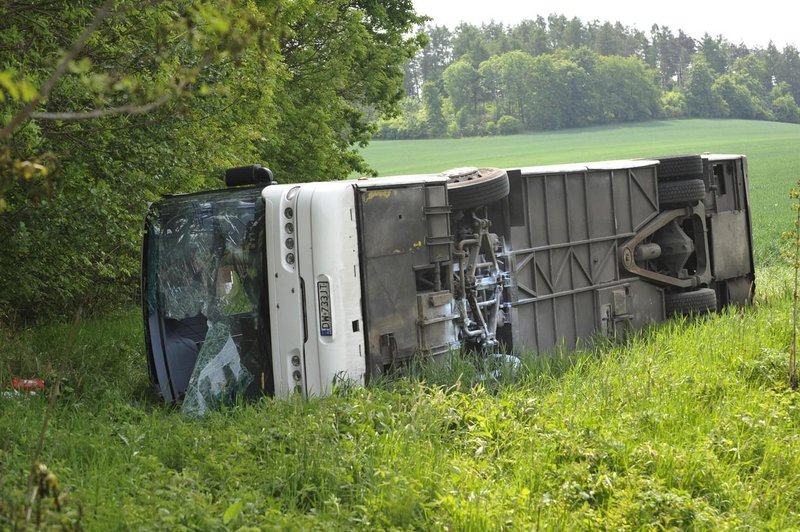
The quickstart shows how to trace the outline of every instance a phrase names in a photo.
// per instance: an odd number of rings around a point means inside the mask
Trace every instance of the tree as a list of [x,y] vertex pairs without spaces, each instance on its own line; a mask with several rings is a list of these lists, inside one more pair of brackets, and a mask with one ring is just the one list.
[[[308,180],[342,178],[352,172],[371,173],[359,151],[369,140],[375,131],[372,115],[393,115],[403,96],[403,64],[414,56],[427,40],[421,35],[407,36],[413,27],[423,21],[413,13],[410,0],[389,0],[381,2],[370,0],[327,0],[308,4],[308,10],[289,25],[289,33],[281,42],[281,58],[289,74],[278,87],[275,104],[281,110],[277,125],[281,135],[268,136],[256,146],[262,159],[269,162],[277,174]],[[310,134],[309,124],[314,124],[313,135]]]
[[586,32],[581,20],[576,17],[571,18],[564,28],[563,37],[564,45],[570,48],[578,48],[586,45]]
[[436,26],[432,27],[428,26],[425,30],[429,40],[427,45],[421,50],[420,57],[421,78],[424,82],[441,80],[443,71],[449,66],[453,59],[452,40],[452,36],[448,28],[444,26]]
[[679,91],[670,91],[665,93],[661,96],[660,103],[663,115],[668,118],[682,118],[687,115],[688,111],[685,95]]
[[752,84],[748,83],[748,88],[753,92],[765,99],[773,87],[773,75],[768,69],[764,52],[760,51],[746,55],[737,59],[733,64],[731,68],[732,72],[738,76],[744,76],[747,80],[752,80]]
[[[800,78],[800,53],[792,46],[779,51],[772,43],[765,49],[750,49],[743,44],[734,45],[721,36],[704,35],[699,42],[680,30],[654,25],[648,34],[620,23],[592,21],[585,24],[579,19],[553,14],[546,19],[540,16],[507,28],[494,22],[477,27],[466,24],[460,26],[452,37],[453,46],[442,45],[437,53],[428,45],[414,64],[417,69],[427,62],[424,79],[443,80],[443,65],[452,66],[452,56],[465,60],[472,69],[454,68],[450,73],[450,85],[442,83],[444,116],[450,121],[448,131],[455,134],[475,134],[493,130],[503,116],[516,120],[512,128],[534,129],[583,126],[587,124],[646,119],[650,117],[727,116],[774,120],[778,101],[779,116],[791,117]],[[447,28],[430,28],[432,42],[449,43]],[[784,82],[792,99],[770,94],[775,84]],[[534,63],[525,55],[545,58]],[[408,92],[413,96],[420,92],[417,86]],[[620,62],[621,57],[634,59],[629,62]],[[610,59],[600,63],[601,54]],[[458,83],[455,71],[463,75]]]
[[492,21],[481,25],[481,32],[483,36],[483,42],[487,52],[491,56],[500,55],[510,50],[509,39],[503,24]]
[[447,121],[444,115],[443,106],[443,91],[442,82],[426,81],[422,87],[422,98],[425,114],[425,119],[427,131],[430,136],[439,137],[444,135],[447,130]]
[[567,61],[560,64],[568,69],[565,82],[561,89],[563,93],[563,101],[562,108],[565,127],[581,127],[597,121],[598,113],[598,100],[601,90],[596,82],[597,68],[600,56],[587,47],[581,47],[573,49],[556,52],[554,57]]
[[[720,75],[712,84],[712,91],[720,95],[727,105],[731,117],[750,119],[761,119],[768,120],[774,118],[769,105],[760,95],[760,91],[756,90],[761,87],[758,82],[743,73],[733,73]],[[755,87],[755,92],[749,87]]]
[[606,22],[598,28],[595,38],[595,50],[601,55],[616,55],[620,56],[625,55],[625,37],[624,30],[618,23],[615,27],[610,22]]
[[[129,0],[90,2],[14,0],[0,4],[0,80],[4,96],[0,109],[5,136],[0,147],[0,168],[17,168],[21,179],[0,178],[0,192],[7,208],[0,216],[3,252],[0,256],[0,314],[32,315],[70,309],[87,300],[98,310],[115,300],[128,300],[138,279],[139,235],[145,204],[165,192],[188,191],[211,185],[224,167],[259,161],[271,165],[281,180],[342,178],[352,171],[368,171],[357,149],[372,134],[371,116],[394,113],[402,94],[403,64],[423,43],[411,30],[421,22],[407,0],[326,0],[319,2],[268,0],[256,2],[185,0],[140,3]],[[41,182],[51,195],[36,193],[35,182]]]
[[679,88],[684,87],[687,72],[693,60],[693,57],[696,52],[696,44],[694,39],[679,29],[676,41],[677,49],[677,60],[676,83]]
[[719,93],[714,90],[714,73],[701,53],[695,57],[689,76],[689,80],[686,89],[686,98],[689,115],[697,117],[726,117],[729,111],[726,103]]
[[532,91],[535,90],[532,75],[534,59],[531,55],[521,51],[512,51],[501,55],[495,56],[481,64],[479,71],[483,85],[495,98],[497,107],[495,115],[495,120],[504,114],[514,116],[524,124],[528,122],[529,109]]
[[568,21],[564,15],[550,14],[547,19],[547,25],[550,37],[551,49],[563,48],[567,46],[567,42],[565,38],[566,28],[567,30]]
[[406,98],[401,105],[402,112],[396,116],[378,121],[378,127],[377,138],[393,140],[404,139],[418,139],[428,137],[430,133],[425,114],[422,101],[417,98]]
[[656,75],[643,61],[635,57],[629,57],[608,56],[601,57],[598,63],[595,79],[600,100],[600,115],[603,121],[631,121],[652,119],[660,114],[659,101],[659,93],[655,83]]
[[482,93],[490,103],[490,105],[493,109],[493,120],[497,120],[502,114],[509,112],[509,107],[510,103],[505,93],[503,74],[502,56],[494,56],[480,64],[478,71],[478,78]]
[[770,89],[775,83],[779,82],[783,67],[783,57],[771,40],[764,52],[764,61],[766,69],[770,76]]
[[777,120],[783,122],[796,123],[800,123],[800,110],[797,103],[791,93],[791,89],[787,83],[783,82],[775,86],[770,95],[771,101],[771,106]]
[[480,78],[478,71],[472,65],[469,59],[464,57],[449,66],[443,73],[443,80],[445,89],[453,105],[455,111],[459,112],[465,109],[477,114],[479,101],[481,93]]
[[675,87],[683,87],[685,75],[695,50],[695,44],[693,39],[680,30],[676,37],[668,27],[655,25],[651,29],[651,38],[655,63],[661,75],[661,84],[663,89],[670,90]]
[[[39,160],[50,161],[57,173],[48,195],[32,195],[23,182],[5,186],[6,211],[0,215],[3,253],[0,257],[0,314],[32,315],[70,309],[82,301],[98,307],[112,299],[112,294],[129,293],[138,275],[139,233],[143,209],[158,193],[178,188],[195,189],[235,153],[251,158],[255,129],[250,127],[227,133],[228,125],[251,117],[271,127],[274,110],[268,103],[272,88],[253,85],[256,72],[266,70],[280,74],[276,39],[258,28],[269,13],[224,3],[135,4],[128,2],[81,4],[58,0],[42,4],[21,1],[3,4],[0,63],[36,88],[36,96],[3,104],[4,158],[13,167],[25,168]],[[232,141],[237,148],[219,148]]]
[[651,38],[653,50],[653,65],[657,68],[661,75],[661,85],[663,89],[668,90],[672,89],[680,67],[680,58],[679,43],[669,28],[664,26],[653,25],[651,29]]
[[781,68],[776,76],[778,81],[784,81],[791,87],[792,95],[796,101],[800,101],[800,53],[797,48],[791,45],[787,45],[782,52]]
[[513,49],[517,49],[528,53],[534,56],[546,53],[551,49],[548,30],[547,23],[543,17],[539,16],[534,20],[524,20],[512,28],[510,32],[511,36],[511,45]]
[[699,50],[703,55],[708,63],[709,67],[717,74],[722,74],[727,71],[729,59],[728,56],[729,43],[720,35],[713,39],[708,33],[705,33],[699,44]]
[[491,55],[487,47],[486,40],[484,35],[480,28],[474,25],[466,23],[463,23],[456,27],[452,41],[453,47],[453,58],[456,60],[466,58],[475,69]]
[[534,57],[531,66],[531,84],[532,90],[526,118],[526,126],[531,129],[548,130],[571,126],[579,119],[574,112],[580,99],[580,88],[585,86],[582,79],[586,74],[581,67],[571,60],[551,54]]

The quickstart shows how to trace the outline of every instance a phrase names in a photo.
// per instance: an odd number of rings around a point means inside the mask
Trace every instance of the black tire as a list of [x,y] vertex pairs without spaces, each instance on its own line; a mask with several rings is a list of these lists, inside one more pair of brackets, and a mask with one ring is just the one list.
[[454,210],[470,209],[498,201],[508,196],[510,190],[508,176],[504,170],[496,169],[473,169],[462,171],[454,171],[451,175],[447,185],[449,202]]
[[693,205],[704,199],[706,194],[705,184],[703,180],[699,179],[687,179],[689,180],[669,181],[658,183],[658,189],[659,203],[660,207],[678,207],[682,206]]
[[701,155],[693,155],[689,156],[679,156],[675,157],[655,158],[660,161],[658,168],[658,177],[659,181],[667,181],[697,179],[702,179],[703,175],[703,161]]
[[708,288],[703,288],[693,291],[665,294],[665,309],[667,316],[675,314],[703,314],[717,309],[717,299],[715,290]]

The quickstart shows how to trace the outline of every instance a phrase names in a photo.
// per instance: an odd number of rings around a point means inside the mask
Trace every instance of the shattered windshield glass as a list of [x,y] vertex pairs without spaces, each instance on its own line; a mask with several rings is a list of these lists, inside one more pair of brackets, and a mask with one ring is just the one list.
[[146,315],[150,356],[151,374],[167,400],[183,400],[182,408],[187,415],[201,416],[208,410],[242,395],[271,394],[272,381],[270,367],[265,306],[266,297],[264,280],[264,211],[259,189],[243,189],[169,197],[153,205],[148,216],[145,255]]

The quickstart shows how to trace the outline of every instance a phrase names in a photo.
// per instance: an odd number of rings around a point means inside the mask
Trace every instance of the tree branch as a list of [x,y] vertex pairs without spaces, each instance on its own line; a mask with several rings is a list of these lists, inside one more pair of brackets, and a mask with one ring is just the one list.
[[92,21],[75,41],[59,63],[50,77],[41,87],[37,96],[29,102],[13,117],[9,123],[0,130],[0,140],[3,140],[11,135],[16,128],[33,114],[34,110],[50,93],[56,84],[66,72],[71,61],[76,58],[89,38],[103,21],[111,14],[111,10],[115,0],[108,0],[97,10]]
[[100,118],[113,115],[125,114],[130,115],[145,114],[159,107],[165,103],[171,98],[168,93],[155,101],[142,105],[125,105],[111,108],[94,110],[83,112],[37,112],[30,115],[33,119],[44,120],[76,121]]

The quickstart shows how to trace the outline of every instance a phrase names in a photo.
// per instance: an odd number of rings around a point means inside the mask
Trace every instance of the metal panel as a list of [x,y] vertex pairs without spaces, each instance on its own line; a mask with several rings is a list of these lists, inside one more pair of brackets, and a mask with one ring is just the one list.
[[425,187],[425,203],[424,212],[427,226],[426,243],[429,249],[431,262],[441,262],[450,260],[450,255],[452,238],[450,232],[450,215],[451,211],[446,196],[446,187],[430,185]]
[[633,315],[632,328],[640,328],[657,321],[661,321],[665,319],[664,303],[663,292],[661,288],[642,280],[638,280],[630,284],[629,293],[630,299],[629,308],[629,312]]
[[[742,188],[743,184],[741,179],[737,179],[736,165],[739,161],[730,160],[707,162],[706,179],[712,183],[713,199],[714,210],[717,212],[740,210],[743,203],[744,196]],[[712,203],[707,200],[706,203]]]
[[754,294],[754,279],[752,275],[750,275],[729,280],[721,284],[725,292],[723,296],[726,304],[745,305],[751,302]]
[[417,294],[418,326],[418,347],[421,353],[431,355],[446,353],[451,347],[453,340],[457,334],[454,318],[456,318],[452,293],[448,290],[436,292],[430,292]]
[[512,319],[516,325],[512,328],[512,341],[516,350],[535,349],[539,351],[547,351],[557,347],[574,348],[580,340],[590,337],[596,330],[597,315],[592,289],[581,292],[574,292],[560,296],[543,298],[527,304],[515,305],[512,309]]
[[751,273],[750,256],[747,219],[744,210],[734,212],[723,212],[709,217],[709,231],[712,241],[712,272],[716,280],[726,279],[740,276]]
[[[449,209],[444,183],[416,183],[399,186],[357,190],[361,245],[361,265],[363,273],[365,318],[368,343],[369,372],[373,375],[379,374],[385,367],[410,357],[418,351],[440,352],[457,340],[455,327],[444,322],[451,313],[449,305],[439,301],[445,291],[451,300],[449,274],[450,247],[452,240],[449,224]],[[420,299],[419,293],[430,297]]]
[[367,314],[369,351],[372,356],[380,353],[381,336],[387,334],[393,335],[397,352],[390,355],[390,360],[382,361],[380,365],[388,364],[395,360],[408,356],[415,351],[417,342],[415,277],[413,268],[416,257],[408,252],[394,256],[372,257],[367,259],[365,266],[366,290],[367,294],[365,304]]
[[[643,288],[631,294],[626,287],[631,283],[620,276],[617,251],[619,243],[631,237],[658,214],[655,163],[650,165],[612,166],[600,168],[576,167],[561,173],[538,172],[534,169],[524,170],[513,188],[524,200],[520,203],[512,199],[510,203],[524,210],[524,217],[512,212],[510,265],[512,272],[512,335],[514,347],[518,349],[532,348],[543,351],[562,345],[569,348],[601,329],[601,318],[596,293],[599,289],[622,286],[627,298],[640,294],[650,300],[652,295]],[[657,311],[647,311],[645,319],[664,315],[659,298]],[[627,321],[640,321],[635,316]]]
[[359,191],[361,211],[365,224],[363,232],[364,251],[367,257],[393,256],[407,254],[413,255],[422,251],[426,227],[423,209],[424,201],[424,186],[400,188],[376,189]]
[[663,291],[656,286],[640,280],[634,280],[630,282],[596,291],[597,322],[598,330],[601,334],[611,337],[620,337],[625,335],[628,331],[645,326],[650,323],[664,319]]

